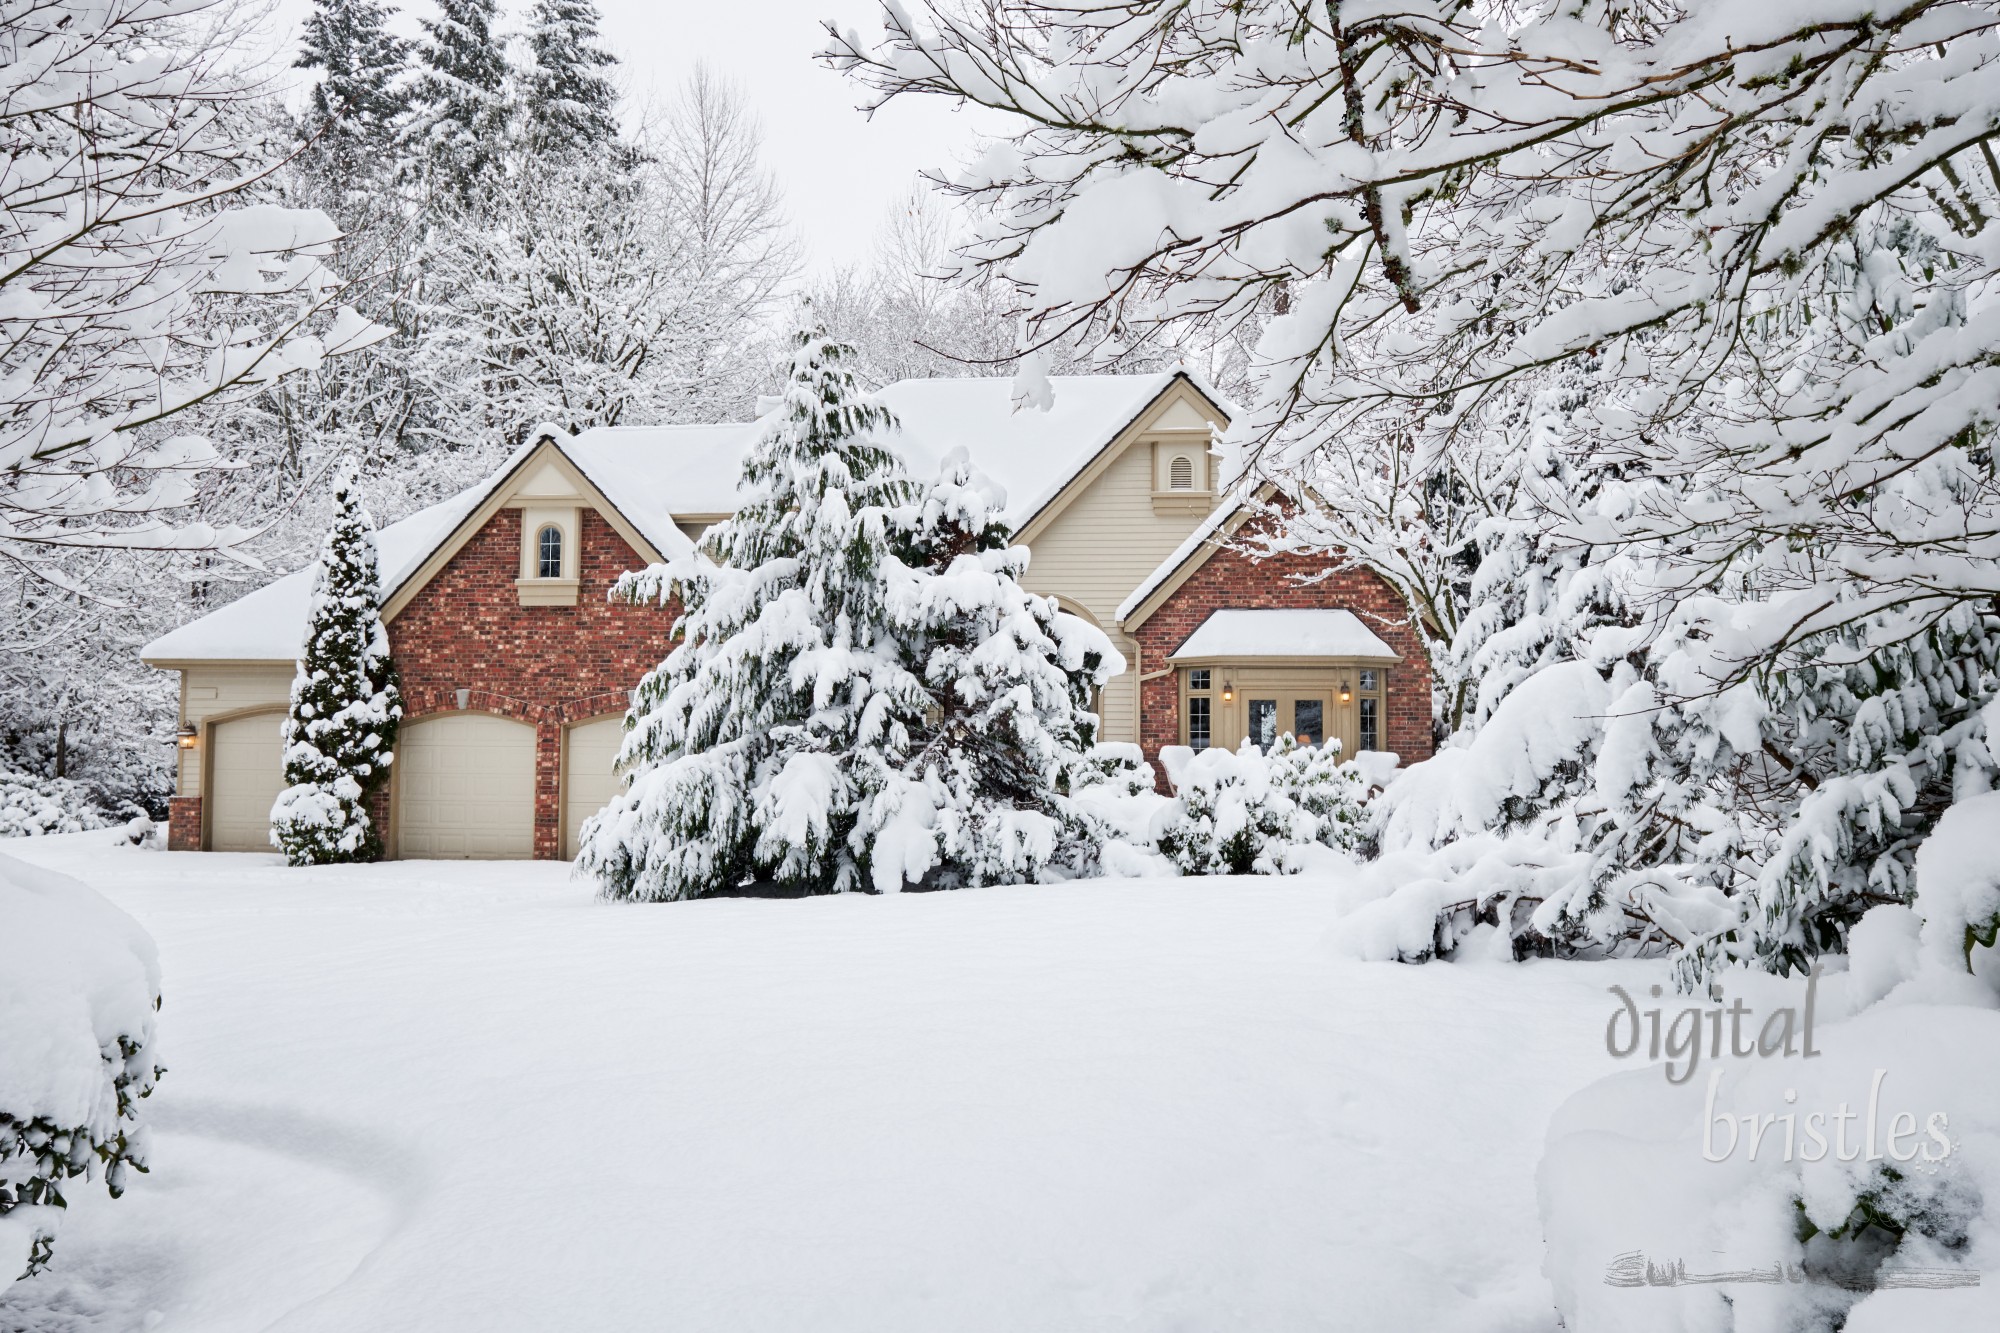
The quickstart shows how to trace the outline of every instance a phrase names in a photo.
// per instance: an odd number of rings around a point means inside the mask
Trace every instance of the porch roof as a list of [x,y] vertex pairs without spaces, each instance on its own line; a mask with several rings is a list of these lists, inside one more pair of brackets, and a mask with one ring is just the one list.
[[1342,609],[1224,609],[1213,612],[1167,660],[1172,663],[1206,660],[1337,658],[1391,664],[1401,660],[1397,653],[1350,611]]

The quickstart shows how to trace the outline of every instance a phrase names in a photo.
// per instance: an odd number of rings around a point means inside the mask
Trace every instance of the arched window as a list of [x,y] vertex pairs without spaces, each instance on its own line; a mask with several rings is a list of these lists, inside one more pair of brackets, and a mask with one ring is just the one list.
[[542,527],[537,536],[537,577],[545,579],[560,579],[563,575],[562,532],[558,526],[552,524]]
[[1171,460],[1169,466],[1169,488],[1173,490],[1193,490],[1193,472],[1191,459],[1185,455],[1176,455]]

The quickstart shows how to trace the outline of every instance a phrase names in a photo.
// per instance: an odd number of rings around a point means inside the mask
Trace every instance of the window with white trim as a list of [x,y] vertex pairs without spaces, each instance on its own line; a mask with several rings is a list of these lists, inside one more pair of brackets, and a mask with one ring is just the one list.
[[1187,744],[1196,751],[1206,750],[1213,742],[1214,707],[1212,697],[1212,676],[1209,668],[1187,670],[1186,729]]
[[536,542],[536,577],[544,579],[559,579],[563,577],[563,533],[557,524],[546,524],[538,531]]

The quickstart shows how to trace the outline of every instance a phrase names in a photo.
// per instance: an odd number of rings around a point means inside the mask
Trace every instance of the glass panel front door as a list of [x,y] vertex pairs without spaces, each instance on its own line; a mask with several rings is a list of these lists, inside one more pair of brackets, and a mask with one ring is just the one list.
[[1300,745],[1309,747],[1321,744],[1325,738],[1324,722],[1325,706],[1323,698],[1297,698],[1293,702],[1293,722],[1292,733]]
[[1278,700],[1253,698],[1248,701],[1248,736],[1259,749],[1268,752],[1278,737]]

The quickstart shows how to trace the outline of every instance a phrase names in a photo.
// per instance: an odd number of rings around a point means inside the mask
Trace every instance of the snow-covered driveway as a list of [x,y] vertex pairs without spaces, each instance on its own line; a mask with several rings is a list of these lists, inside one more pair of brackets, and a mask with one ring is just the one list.
[[891,898],[605,906],[560,865],[411,863],[292,871],[271,857],[142,853],[93,835],[10,842],[5,852],[83,876],[141,919],[162,947],[166,1076],[152,1103],[155,1169],[116,1204],[81,1188],[49,1274],[0,1292],[0,1328],[337,1331],[896,1330],[1544,1330],[1554,1326],[1536,1219],[1533,1173],[1548,1112],[1570,1091],[1604,1072],[1605,985],[1650,980],[1637,965],[1407,966],[1337,962],[1320,949],[1334,890],[1324,879],[1107,882]]

